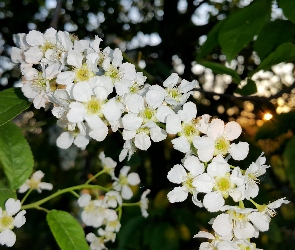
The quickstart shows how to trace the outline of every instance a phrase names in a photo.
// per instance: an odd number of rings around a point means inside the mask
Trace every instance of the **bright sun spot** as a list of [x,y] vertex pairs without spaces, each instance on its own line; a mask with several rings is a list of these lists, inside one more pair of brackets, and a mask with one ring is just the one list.
[[273,116],[273,115],[269,113],[265,113],[263,117],[263,119],[267,121],[268,120],[270,120]]

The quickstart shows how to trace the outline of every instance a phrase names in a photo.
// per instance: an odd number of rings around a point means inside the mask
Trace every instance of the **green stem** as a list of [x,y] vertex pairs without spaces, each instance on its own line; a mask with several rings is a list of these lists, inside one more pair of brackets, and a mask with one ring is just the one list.
[[85,184],[89,184],[91,181],[95,179],[100,175],[106,172],[106,171],[104,168],[103,170],[99,172],[88,180]]
[[26,193],[21,202],[21,206],[32,191],[33,189],[33,188],[30,188],[28,192]]
[[100,189],[106,191],[106,192],[109,191],[109,188],[105,188],[101,186],[97,185],[81,184],[83,185],[79,185],[59,190],[53,194],[45,198],[33,203],[22,206],[21,210],[22,209],[26,210],[27,209],[36,208],[40,206],[42,204],[62,194],[76,190],[84,189]]
[[74,191],[70,191],[76,198],[80,198],[80,195],[78,194]]
[[140,200],[139,202],[133,203],[123,203],[122,206],[140,206]]
[[36,209],[43,211],[47,213],[50,211],[42,207],[38,206],[37,205]]

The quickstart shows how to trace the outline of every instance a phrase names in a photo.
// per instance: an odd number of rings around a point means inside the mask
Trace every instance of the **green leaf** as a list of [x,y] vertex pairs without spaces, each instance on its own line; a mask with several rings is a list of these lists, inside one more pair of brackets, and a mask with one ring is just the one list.
[[290,111],[292,112],[279,114],[278,115],[274,115],[272,119],[266,122],[261,126],[257,132],[256,136],[256,140],[261,139],[275,138],[282,134],[286,133],[287,131],[291,129],[295,129],[295,122],[294,124],[295,118],[295,111]]
[[236,89],[235,92],[236,93],[240,94],[241,95],[249,95],[253,94],[257,92],[257,88],[256,84],[252,79],[248,78],[247,80],[247,84],[240,89]]
[[295,23],[295,1],[291,0],[278,0],[278,4],[280,8],[282,8],[284,14],[288,19],[294,23]]
[[262,69],[264,70],[268,70],[272,65],[280,64],[279,63],[288,61],[295,60],[295,45],[291,43],[284,43],[277,47],[275,51],[270,54],[265,58],[257,68],[256,70],[252,72],[252,75]]
[[6,201],[8,200],[6,199],[12,198],[16,198],[16,193],[15,191],[8,188],[0,181],[0,207],[3,209],[6,207],[4,206]]
[[276,20],[274,21],[269,23],[265,25],[259,34],[259,35],[257,39],[254,43],[254,49],[257,53],[261,60],[262,60],[271,52],[282,43],[291,42],[293,37],[295,33],[295,26],[292,22],[285,20]]
[[268,0],[257,0],[248,6],[243,8],[226,18],[224,23],[221,28],[218,35],[218,40],[224,53],[227,57],[227,61],[231,61],[249,42],[251,42],[254,36],[257,35],[266,22],[270,20],[271,8],[272,1]]
[[7,89],[0,92],[0,101],[1,99],[0,106],[0,126],[4,124],[15,117],[30,106],[30,102],[28,100],[23,94],[20,88],[9,88],[11,89]]
[[286,167],[287,177],[288,178],[293,189],[295,190],[295,136],[293,136],[288,142],[284,151],[283,156],[284,163]]
[[64,211],[52,210],[47,214],[47,221],[52,233],[54,236],[59,246],[63,250],[89,250],[89,247],[86,241],[85,235],[83,230],[81,226],[75,218],[70,214]]
[[210,31],[207,36],[207,38],[203,45],[200,47],[200,51],[197,56],[197,61],[202,59],[203,58],[213,50],[218,44],[218,33],[220,29],[224,23],[224,20],[220,21],[210,30]]
[[209,62],[199,62],[199,64],[200,64],[207,68],[210,68],[214,73],[219,74],[226,74],[232,76],[234,82],[238,84],[240,84],[241,80],[240,77],[236,71],[229,68],[219,63]]
[[3,168],[9,183],[11,189],[15,190],[21,186],[29,177],[31,175],[34,163],[33,156],[30,147],[28,143],[24,137],[20,129],[12,122],[8,122],[0,127],[0,161],[2,162]]

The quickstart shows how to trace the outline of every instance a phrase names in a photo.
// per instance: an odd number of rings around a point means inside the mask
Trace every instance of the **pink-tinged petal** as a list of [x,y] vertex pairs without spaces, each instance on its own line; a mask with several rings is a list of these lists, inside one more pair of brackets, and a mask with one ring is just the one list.
[[237,139],[240,135],[242,131],[242,129],[240,125],[236,122],[234,121],[232,121],[227,123],[224,129],[224,137],[229,140],[231,141]]
[[63,149],[68,149],[72,144],[74,140],[74,137],[72,133],[67,132],[63,132],[57,139],[56,143],[58,147],[59,147]]
[[178,164],[176,165],[173,166],[173,167],[168,173],[167,177],[169,181],[173,183],[180,184],[184,181],[186,176],[187,176],[187,173],[182,165]]
[[214,220],[212,227],[214,230],[214,231],[218,233],[219,235],[224,236],[231,234],[232,232],[233,226],[232,228],[232,223],[230,223],[229,216],[229,214],[219,214]]
[[222,120],[218,119],[213,119],[209,125],[207,131],[207,136],[214,139],[214,140],[222,136],[224,132],[224,122]]
[[210,212],[216,212],[220,210],[225,203],[225,202],[221,194],[217,192],[212,192],[207,194],[206,194],[203,200],[204,207]]
[[187,199],[188,193],[185,187],[175,187],[174,189],[167,194],[168,199],[170,203],[181,202]]

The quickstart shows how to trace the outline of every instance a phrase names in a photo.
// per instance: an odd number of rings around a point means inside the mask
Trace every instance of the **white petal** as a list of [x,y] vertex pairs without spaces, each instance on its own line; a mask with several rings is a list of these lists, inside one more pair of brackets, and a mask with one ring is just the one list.
[[173,114],[174,114],[174,112],[169,106],[165,106],[161,105],[158,109],[157,114],[156,112],[156,117],[160,122],[165,123],[166,123],[166,119],[168,115]]
[[224,236],[231,234],[233,228],[232,225],[229,220],[229,214],[219,214],[214,220],[212,227],[214,230],[214,231],[218,233],[219,235]]
[[148,105],[155,109],[161,105],[162,105],[163,102],[166,95],[166,91],[161,87],[157,85],[152,85],[149,90],[146,94],[146,101]]
[[130,173],[129,175],[128,173],[127,179],[129,184],[133,186],[138,185],[140,183],[140,179],[138,174],[136,173]]
[[249,144],[246,142],[239,142],[238,144],[232,143],[230,146],[229,152],[231,155],[233,159],[238,160],[243,160],[247,157],[249,150]]
[[211,240],[215,239],[214,235],[211,234],[211,233],[203,231],[198,232],[195,236],[194,234],[193,238],[204,238],[213,239]]
[[123,108],[123,104],[118,101],[114,98],[111,98],[104,106],[103,105],[102,112],[107,120],[111,122],[114,121],[118,120],[121,117]]
[[9,215],[13,215],[17,213],[21,208],[21,202],[18,200],[12,199],[14,198],[9,198],[5,203],[5,209]]
[[216,212],[220,210],[224,204],[225,202],[221,194],[217,192],[212,192],[207,194],[206,194],[203,200],[204,207],[210,212]]
[[204,171],[204,164],[200,162],[198,158],[195,156],[189,156],[185,159],[184,163],[184,167],[194,176],[196,176],[202,174]]
[[173,73],[163,82],[163,86],[166,87],[170,87],[170,88],[174,86],[178,83],[179,78],[178,74],[174,73]]
[[232,122],[228,122],[225,127],[224,132],[224,137],[229,140],[231,141],[238,138],[240,135],[242,131],[242,129],[240,125],[236,122],[234,121],[230,121]]
[[223,176],[230,171],[230,166],[221,155],[217,155],[219,156],[214,157],[211,163],[208,165],[207,172],[211,177],[219,176]]
[[204,137],[197,137],[193,140],[193,144],[198,151],[198,156],[201,161],[206,162],[207,162],[213,158],[214,150],[214,145],[215,147],[214,140],[211,138],[207,137],[203,136]]
[[218,138],[223,135],[224,129],[224,122],[222,120],[218,119],[213,119],[209,125],[207,131],[208,138],[209,137],[214,139],[214,140]]
[[136,147],[142,150],[147,150],[151,145],[150,137],[146,134],[144,133],[140,133],[135,136],[135,138],[134,143]]
[[187,137],[181,136],[177,138],[176,138],[171,141],[173,145],[173,148],[183,153],[186,153],[190,151],[190,144],[186,138]]
[[11,247],[15,244],[16,240],[16,236],[14,232],[9,229],[6,229],[0,233],[0,243],[1,245],[5,245],[9,247]]
[[27,213],[25,212],[27,211],[23,210],[19,212],[15,217],[13,223],[14,226],[18,228],[25,224],[26,220],[25,216],[23,216]]
[[176,114],[172,114],[168,116],[167,115],[166,122],[166,129],[167,133],[172,134],[176,134],[181,131],[182,128],[181,123],[180,117]]
[[252,212],[252,213],[248,215],[249,220],[257,227],[259,231],[264,232],[269,230],[269,228],[270,218],[266,216],[266,215],[259,212]]
[[122,188],[121,195],[122,193],[122,198],[126,200],[129,200],[133,195],[133,193],[130,187],[126,185],[125,184]]
[[82,149],[86,147],[87,146],[89,142],[89,137],[87,136],[83,136],[85,135],[78,134],[74,140],[74,144],[78,147]]
[[42,33],[38,31],[34,30],[31,31],[27,34],[26,39],[27,43],[32,46],[39,46],[44,44],[45,40]]
[[137,130],[141,125],[143,121],[143,119],[132,113],[128,114],[126,114],[122,119],[123,127],[128,130]]
[[63,149],[68,149],[72,144],[74,140],[74,137],[72,133],[67,132],[63,132],[57,139],[56,143],[58,147],[59,147]]
[[40,182],[38,186],[40,186],[38,187],[44,190],[52,190],[53,186],[51,183]]
[[38,64],[42,58],[43,56],[43,54],[38,47],[31,47],[30,49],[25,52],[24,53],[26,62],[29,63],[34,64]]
[[181,202],[187,199],[188,193],[185,187],[175,187],[174,189],[167,194],[168,199],[170,203]]
[[158,142],[164,140],[167,136],[167,134],[165,130],[157,126],[156,126],[150,129],[150,135],[151,139],[155,142]]
[[83,56],[82,55],[80,52],[74,50],[70,50],[68,53],[67,62],[68,64],[73,66],[77,68],[80,68],[82,65]]
[[124,102],[129,110],[133,113],[139,113],[142,109],[143,111],[144,105],[144,98],[141,96],[137,94],[130,94]]
[[169,181],[173,183],[180,184],[184,181],[184,179],[187,175],[187,173],[182,165],[178,164],[176,165],[173,166],[173,167],[168,173],[167,177]]
[[197,191],[200,192],[207,193],[211,192],[213,188],[215,183],[214,178],[213,178],[206,173],[204,173],[194,178],[193,183],[192,183],[195,188],[196,186]]
[[183,110],[178,111],[178,114],[181,120],[185,122],[189,122],[196,117],[197,111],[196,105],[195,104],[191,102],[188,102],[183,105]]
[[79,206],[82,207],[83,207],[87,206],[91,199],[91,196],[88,194],[85,194],[81,195],[77,201]]
[[81,102],[86,102],[90,100],[92,94],[93,94],[92,90],[90,86],[87,82],[79,82],[75,84],[72,89],[72,94],[75,100]]

